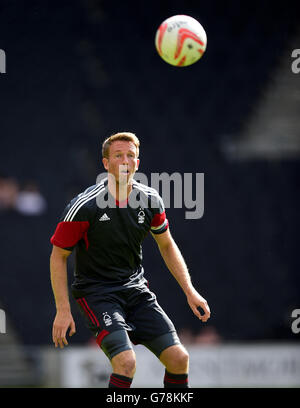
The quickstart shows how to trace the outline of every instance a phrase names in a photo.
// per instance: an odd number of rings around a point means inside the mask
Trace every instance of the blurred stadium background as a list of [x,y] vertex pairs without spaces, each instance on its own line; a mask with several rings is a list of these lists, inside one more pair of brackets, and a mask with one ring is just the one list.
[[[299,334],[292,330],[292,311],[300,308],[299,241],[300,75],[292,72],[292,51],[300,48],[299,3],[260,1],[163,1],[159,2],[82,0],[64,1],[1,0],[0,5],[0,48],[6,52],[6,74],[0,74],[0,133],[1,141],[0,182],[0,307],[6,315],[6,333],[0,333],[0,386],[65,387],[106,386],[109,373],[108,363],[93,342],[72,302],[77,331],[66,350],[55,350],[50,339],[55,310],[49,275],[50,237],[68,200],[93,183],[103,170],[99,159],[102,139],[117,131],[126,130],[136,132],[141,141],[141,171],[149,175],[153,172],[205,173],[205,214],[200,220],[185,220],[185,209],[169,208],[168,214],[171,230],[188,264],[194,284],[208,300],[212,313],[210,321],[204,326],[192,314],[178,285],[166,269],[153,240],[147,239],[144,246],[145,273],[160,302],[174,322],[184,343],[191,353],[191,385],[195,387],[208,386],[300,386]],[[182,69],[171,67],[160,59],[154,47],[155,30],[164,19],[174,14],[188,14],[199,20],[206,30],[208,38],[207,51],[198,64]],[[151,385],[161,387],[160,366],[153,355],[137,346],[138,364],[135,386],[144,387],[146,366]],[[72,282],[72,258],[68,274]]]

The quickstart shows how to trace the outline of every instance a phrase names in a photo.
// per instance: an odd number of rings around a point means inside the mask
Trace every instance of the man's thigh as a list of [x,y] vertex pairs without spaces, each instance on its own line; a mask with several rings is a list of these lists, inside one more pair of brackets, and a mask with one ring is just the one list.
[[83,316],[87,327],[95,338],[98,344],[110,360],[117,354],[123,351],[133,349],[127,331],[131,331],[135,328],[126,322],[126,314],[123,307],[122,300],[115,296],[113,301],[109,301],[103,296],[100,297],[94,294],[91,294],[75,299]]
[[127,322],[134,327],[134,331],[128,333],[131,339],[134,344],[143,344],[159,358],[162,351],[171,346],[180,343],[174,324],[159,304],[154,293],[147,289],[148,290],[141,291],[131,298],[131,302],[133,305],[127,318]]

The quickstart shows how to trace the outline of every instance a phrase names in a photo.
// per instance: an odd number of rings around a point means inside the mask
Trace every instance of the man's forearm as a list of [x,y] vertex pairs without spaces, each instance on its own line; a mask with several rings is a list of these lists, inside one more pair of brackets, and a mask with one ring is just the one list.
[[183,257],[179,249],[174,241],[165,247],[159,247],[160,252],[169,270],[177,281],[186,295],[189,295],[194,289],[191,280],[189,272]]
[[53,256],[53,254],[50,258],[50,271],[51,283],[56,305],[57,311],[70,311],[70,305],[68,292],[67,269],[67,259],[61,257]]

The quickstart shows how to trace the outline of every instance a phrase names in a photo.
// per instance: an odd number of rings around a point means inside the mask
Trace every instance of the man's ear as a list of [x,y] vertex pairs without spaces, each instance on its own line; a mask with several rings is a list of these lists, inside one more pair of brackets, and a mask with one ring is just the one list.
[[108,159],[106,158],[102,158],[102,162],[105,169],[108,170]]
[[140,159],[137,159],[137,165],[136,169],[138,170],[140,162]]

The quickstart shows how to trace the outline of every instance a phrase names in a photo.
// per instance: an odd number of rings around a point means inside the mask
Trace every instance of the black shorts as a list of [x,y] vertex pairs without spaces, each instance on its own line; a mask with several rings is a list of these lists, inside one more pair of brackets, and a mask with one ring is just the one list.
[[74,296],[85,319],[86,325],[90,329],[98,344],[110,359],[115,355],[121,352],[132,348],[131,342],[134,344],[143,344],[153,352],[158,358],[163,350],[172,345],[180,344],[175,328],[172,322],[157,302],[155,294],[149,290],[146,285],[135,287],[125,288],[116,292],[101,294],[94,293],[81,297]]

